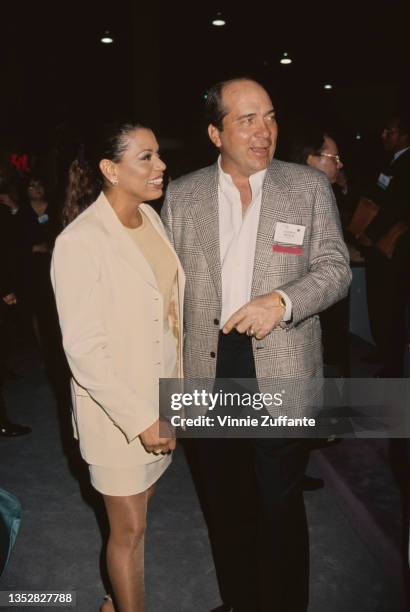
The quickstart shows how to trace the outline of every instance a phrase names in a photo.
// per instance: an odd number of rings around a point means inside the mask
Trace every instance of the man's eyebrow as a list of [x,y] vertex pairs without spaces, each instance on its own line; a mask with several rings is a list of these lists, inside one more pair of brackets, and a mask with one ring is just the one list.
[[[251,118],[257,115],[255,114],[257,113],[248,113],[242,115],[237,118],[237,121],[240,121],[247,118]],[[276,114],[274,113],[276,112],[274,108],[272,108],[264,114],[265,117],[272,114]]]
[[256,116],[256,113],[249,113],[241,115],[235,120],[239,121],[246,118],[250,118]]

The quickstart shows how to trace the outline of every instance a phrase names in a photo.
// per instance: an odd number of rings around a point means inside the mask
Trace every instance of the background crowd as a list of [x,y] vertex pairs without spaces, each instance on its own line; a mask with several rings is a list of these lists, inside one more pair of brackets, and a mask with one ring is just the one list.
[[[343,134],[334,134],[331,127],[296,117],[282,129],[278,159],[315,166],[326,173],[334,190],[346,241],[350,251],[352,266],[365,266],[369,322],[374,343],[365,359],[380,365],[377,377],[404,377],[409,335],[408,326],[409,281],[408,268],[410,237],[410,185],[408,178],[410,167],[410,132],[408,116],[398,114],[385,120],[380,136],[385,155],[383,160],[374,154],[372,168],[365,159],[362,167],[351,151],[344,151]],[[71,162],[81,166],[84,145],[78,143],[77,153],[73,148],[63,156],[52,151],[42,156],[9,149],[0,152],[0,239],[1,338],[1,380],[14,375],[7,364],[7,355],[20,344],[35,346],[40,352],[51,383],[59,398],[67,373],[61,346],[59,328],[49,276],[49,267],[54,241],[66,221],[61,217],[68,184],[75,189],[75,185],[67,180]],[[324,343],[325,364],[333,367],[333,375],[350,376],[349,351],[349,297],[321,314]],[[16,435],[29,431],[12,425],[1,400],[2,435]],[[173,174],[181,174],[185,170],[180,163],[170,167]],[[159,211],[161,202],[152,204]]]
[[[338,147],[339,138],[329,127],[298,118],[283,134],[278,157],[283,160],[314,167],[326,175],[334,190],[346,242],[349,247],[352,266],[365,266],[369,322],[374,342],[363,359],[380,365],[375,377],[400,378],[408,375],[406,360],[409,343],[408,315],[409,289],[407,264],[410,255],[409,220],[410,189],[407,178],[410,167],[410,131],[408,118],[404,115],[397,115],[386,120],[380,136],[385,152],[385,161],[364,173],[366,180],[357,180],[361,170],[344,163],[343,145]],[[62,216],[63,202],[77,186],[71,178],[74,170],[78,181],[84,166],[84,144],[80,144],[74,160],[56,172],[56,164],[49,164],[50,156],[43,159],[22,152],[3,151],[0,172],[0,286],[1,306],[0,325],[1,341],[0,382],[17,375],[10,364],[28,348],[34,348],[40,356],[59,406],[67,410],[68,370],[62,348],[57,315],[50,280],[50,263],[55,239],[60,231],[71,220]],[[350,315],[351,301],[348,296],[321,314],[324,356],[328,376],[353,377],[350,361]],[[30,434],[30,426],[13,422],[12,407],[6,407],[0,385],[0,435],[6,438]],[[92,201],[96,194],[90,193],[85,195]],[[155,203],[158,211],[162,203]],[[27,423],[31,419],[27,409]]]

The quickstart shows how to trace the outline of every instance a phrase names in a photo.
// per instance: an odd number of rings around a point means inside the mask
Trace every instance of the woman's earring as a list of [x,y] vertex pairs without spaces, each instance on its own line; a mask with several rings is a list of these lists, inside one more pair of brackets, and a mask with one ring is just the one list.
[[111,179],[113,180],[111,181],[114,186],[118,184],[118,180],[117,178],[113,178],[115,179]]

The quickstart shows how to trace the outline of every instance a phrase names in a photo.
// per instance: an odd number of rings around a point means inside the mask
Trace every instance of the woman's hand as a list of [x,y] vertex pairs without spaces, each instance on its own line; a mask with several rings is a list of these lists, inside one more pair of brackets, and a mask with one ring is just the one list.
[[[160,423],[159,419],[143,432],[139,436],[142,443],[147,452],[157,454],[164,454],[176,448],[176,440],[172,437],[160,437],[159,433]],[[167,423],[163,422],[161,426],[165,427]]]

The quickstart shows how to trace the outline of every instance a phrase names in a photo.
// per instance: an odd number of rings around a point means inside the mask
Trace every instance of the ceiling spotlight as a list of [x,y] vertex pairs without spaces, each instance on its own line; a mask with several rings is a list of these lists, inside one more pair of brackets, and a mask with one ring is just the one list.
[[105,44],[110,44],[114,42],[114,41],[109,31],[107,30],[106,30],[103,35],[101,39],[101,42]]
[[212,24],[213,25],[217,27],[221,27],[226,25],[226,21],[223,18],[221,13],[219,12],[218,12],[215,19],[213,19]]
[[360,132],[357,132],[355,136],[356,141],[357,140],[361,140],[362,138],[362,136]]
[[280,60],[280,63],[284,65],[287,65],[292,63],[292,59],[289,56],[287,52],[284,52]]
[[333,86],[329,83],[328,83],[324,85],[324,89],[327,90],[332,90],[333,88]]

